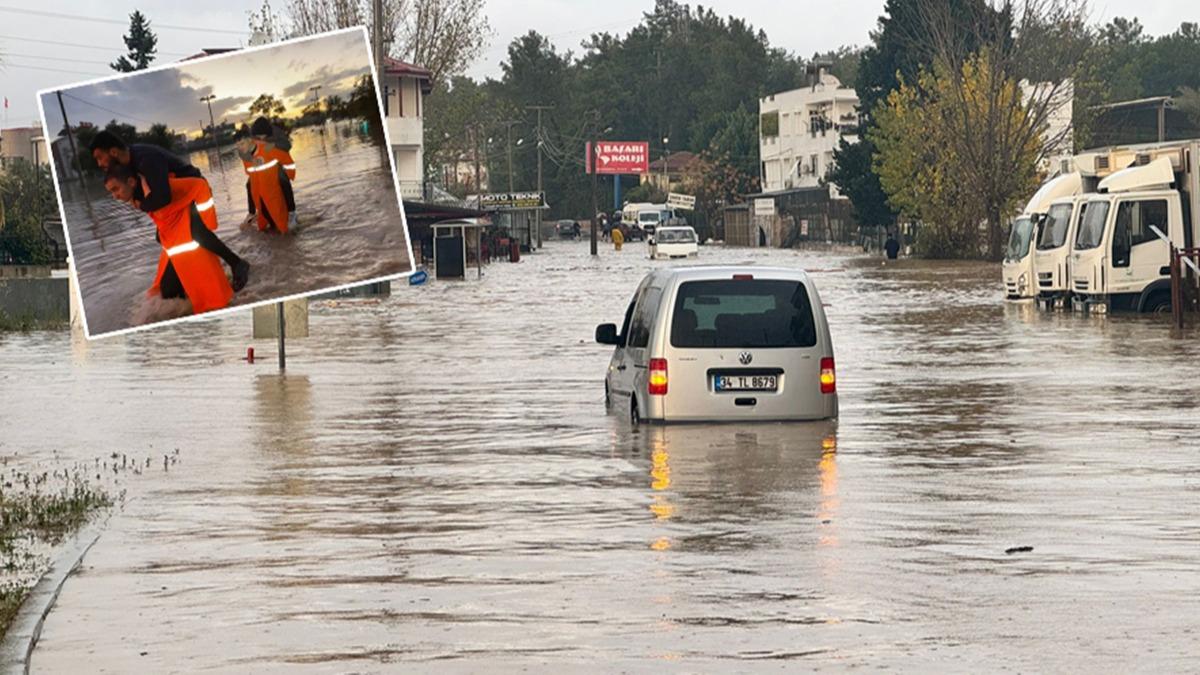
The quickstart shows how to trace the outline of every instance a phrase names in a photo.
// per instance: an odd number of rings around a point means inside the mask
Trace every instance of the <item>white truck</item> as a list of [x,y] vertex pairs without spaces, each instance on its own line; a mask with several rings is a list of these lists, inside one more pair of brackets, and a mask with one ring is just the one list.
[[1003,264],[1003,278],[1007,300],[1034,299],[1038,294],[1038,289],[1033,242],[1039,239],[1040,226],[1054,200],[1079,194],[1083,184],[1082,177],[1077,171],[1058,175],[1044,183],[1030,200],[1022,214],[1013,222]]
[[1087,193],[1055,200],[1051,203],[1042,224],[1034,252],[1033,267],[1037,276],[1037,294],[1039,302],[1049,308],[1068,308],[1071,291],[1070,257],[1076,232],[1089,196]]
[[[1124,147],[1108,151],[1107,163],[1116,170],[1100,181],[1095,194],[1088,197],[1073,245],[1070,261],[1074,307],[1085,311],[1102,312],[1117,310],[1161,312],[1170,310],[1170,247],[1193,248],[1200,242],[1200,139]],[[1112,160],[1119,155],[1131,157],[1131,164]],[[1088,153],[1103,158],[1105,152]]]

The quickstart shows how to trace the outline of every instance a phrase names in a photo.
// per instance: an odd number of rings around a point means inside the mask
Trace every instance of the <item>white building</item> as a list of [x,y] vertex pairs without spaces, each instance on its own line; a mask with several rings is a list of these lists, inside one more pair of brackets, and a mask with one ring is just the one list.
[[32,126],[28,127],[13,127],[0,130],[0,172],[7,165],[17,160],[23,160],[41,165],[47,165],[49,161],[46,145],[41,126]]
[[418,200],[423,198],[424,167],[423,130],[424,97],[432,90],[431,72],[426,69],[388,57],[385,61],[382,86],[386,124],[393,154],[402,198]]
[[841,137],[857,132],[857,108],[859,100],[855,91],[842,85],[836,77],[819,68],[815,75],[813,85],[779,93],[760,99],[760,177],[764,193],[806,188],[816,188],[833,163],[833,153]]
[[1032,84],[1022,79],[1020,85],[1025,105],[1043,106],[1047,109],[1046,129],[1042,138],[1043,154],[1040,166],[1044,173],[1053,174],[1063,158],[1070,157],[1074,154],[1074,139],[1073,116],[1074,94],[1073,81],[1068,80],[1058,85],[1047,83]]

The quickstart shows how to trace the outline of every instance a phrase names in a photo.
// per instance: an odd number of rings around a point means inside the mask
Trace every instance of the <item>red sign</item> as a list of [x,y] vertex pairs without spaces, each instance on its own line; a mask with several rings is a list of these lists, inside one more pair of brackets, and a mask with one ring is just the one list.
[[[632,142],[600,141],[595,144],[596,153],[595,160],[596,174],[643,174],[649,172],[649,154],[647,142]],[[593,165],[592,150],[593,146],[590,142],[587,146],[587,165],[589,174]]]

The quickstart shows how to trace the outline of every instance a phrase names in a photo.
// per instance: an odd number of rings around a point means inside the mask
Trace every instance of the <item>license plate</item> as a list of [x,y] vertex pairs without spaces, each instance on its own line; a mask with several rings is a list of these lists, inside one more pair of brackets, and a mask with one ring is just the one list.
[[778,375],[758,375],[754,376],[732,375],[714,376],[714,390],[719,391],[778,391]]

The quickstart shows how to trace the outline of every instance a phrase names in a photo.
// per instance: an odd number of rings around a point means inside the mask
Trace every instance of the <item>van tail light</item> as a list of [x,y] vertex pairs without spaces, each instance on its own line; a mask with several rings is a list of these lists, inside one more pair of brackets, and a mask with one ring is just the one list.
[[836,393],[836,382],[835,363],[833,357],[823,357],[820,362],[820,390],[822,394],[831,394]]
[[666,359],[658,358],[652,358],[649,362],[649,380],[648,391],[650,395],[666,395],[668,391],[668,384],[667,363]]

